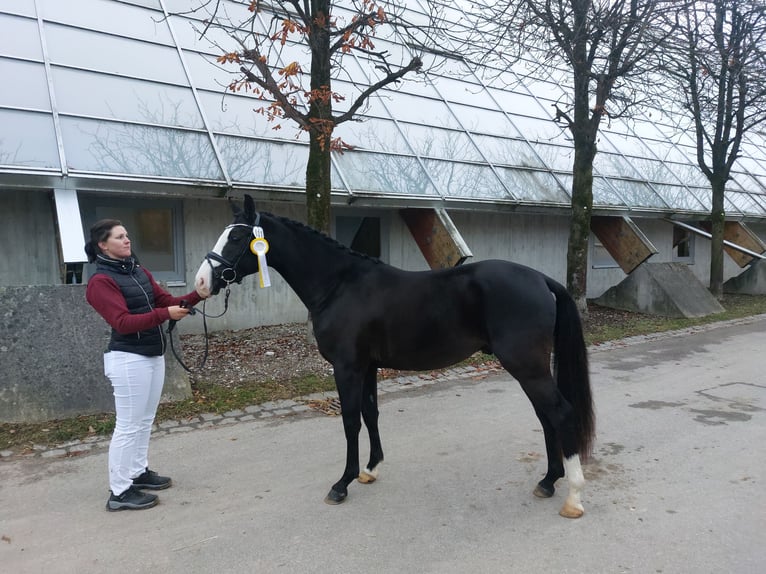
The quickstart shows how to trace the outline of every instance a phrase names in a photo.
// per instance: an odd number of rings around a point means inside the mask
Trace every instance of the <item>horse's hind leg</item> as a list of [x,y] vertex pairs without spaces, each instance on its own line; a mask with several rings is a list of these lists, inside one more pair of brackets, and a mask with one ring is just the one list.
[[548,466],[546,475],[536,486],[534,494],[541,497],[551,497],[555,491],[554,483],[560,478],[566,475],[569,487],[569,493],[560,513],[564,517],[576,518],[583,515],[584,510],[579,496],[584,485],[584,479],[580,464],[574,424],[574,413],[572,407],[559,391],[550,372],[549,358],[543,355],[536,361],[531,360],[529,354],[524,364],[511,357],[499,355],[496,351],[496,355],[505,369],[518,380],[522,388],[529,399],[542,425],[545,437]]
[[579,518],[584,512],[580,496],[584,483],[584,478],[580,463],[578,445],[575,436],[573,408],[561,394],[550,376],[538,378],[517,378],[532,403],[544,429],[548,459],[548,472],[535,489],[535,495],[544,494],[548,488],[553,495],[553,482],[566,474],[569,488],[568,494],[560,513],[564,517]]
[[378,408],[377,387],[377,367],[371,366],[365,375],[362,393],[362,403],[361,407],[362,417],[369,434],[370,444],[370,458],[368,464],[360,473],[358,479],[362,483],[372,483],[377,479],[381,463],[384,459],[378,425],[379,412]]
[[544,414],[536,410],[537,416],[543,428],[545,441],[548,466],[546,474],[543,479],[539,482],[534,491],[534,495],[541,498],[548,498],[553,496],[555,492],[555,484],[557,480],[563,477],[565,473],[562,459],[561,446],[553,426],[548,420]]

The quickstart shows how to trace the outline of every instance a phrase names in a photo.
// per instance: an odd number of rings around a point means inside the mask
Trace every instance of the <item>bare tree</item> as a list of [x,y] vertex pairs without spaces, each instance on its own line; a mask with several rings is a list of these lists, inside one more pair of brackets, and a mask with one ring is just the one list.
[[723,295],[724,231],[725,219],[724,194],[731,171],[739,155],[744,134],[766,124],[766,5],[763,0],[703,0],[679,9],[674,22],[680,24],[681,33],[663,49],[661,68],[674,87],[670,106],[680,99],[682,111],[691,122],[696,138],[697,163],[712,187],[711,232],[712,237],[709,288],[712,294],[720,299]]
[[660,35],[655,31],[663,12],[678,4],[678,0],[517,0],[512,2],[495,2],[488,5],[473,3],[471,31],[464,46],[471,57],[501,69],[512,67],[522,79],[552,78],[565,88],[566,96],[555,104],[555,120],[572,137],[574,152],[571,197],[572,214],[567,255],[567,287],[583,313],[587,312],[586,301],[588,246],[593,198],[593,164],[597,151],[597,139],[600,123],[628,115],[643,99],[637,85],[649,65],[648,58],[673,30],[668,28]]
[[[408,74],[421,68],[423,61],[416,55],[395,61],[394,56],[384,48],[376,48],[376,36],[382,27],[395,28],[402,34],[422,35],[422,26],[414,26],[405,21],[399,3],[385,0],[348,0],[341,2],[326,0],[253,0],[241,3],[242,14],[231,15],[232,5],[221,0],[198,0],[194,12],[205,12],[205,21],[201,36],[212,36],[211,31],[223,32],[229,39],[226,46],[215,40],[221,51],[218,64],[234,69],[237,75],[227,88],[233,92],[250,91],[265,102],[261,112],[279,128],[283,119],[291,120],[299,129],[309,134],[309,153],[306,171],[307,218],[310,225],[325,232],[330,229],[331,151],[341,152],[352,147],[332,134],[337,125],[354,119],[366,106],[371,95],[382,88],[399,81]],[[333,81],[360,64],[367,69],[368,81],[349,73],[344,79],[358,88],[352,99],[341,112],[334,113],[334,108],[347,97],[333,90]]]

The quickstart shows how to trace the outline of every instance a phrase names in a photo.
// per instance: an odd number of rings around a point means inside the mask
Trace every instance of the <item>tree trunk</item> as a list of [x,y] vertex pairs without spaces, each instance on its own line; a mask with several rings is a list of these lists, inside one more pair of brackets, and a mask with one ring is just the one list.
[[712,182],[711,238],[710,253],[710,265],[709,288],[710,292],[720,301],[723,297],[723,275],[724,253],[723,247],[725,220],[724,200],[725,180],[716,177]]
[[572,218],[568,243],[567,260],[567,289],[574,299],[582,315],[587,314],[587,301],[586,297],[588,260],[588,245],[590,230],[590,223],[593,201],[593,175],[592,168],[595,155],[595,145],[585,148],[576,145],[573,169],[572,200]]
[[334,126],[332,114],[332,98],[327,96],[331,91],[332,78],[331,51],[330,38],[328,30],[331,4],[330,0],[318,0],[311,3],[311,30],[309,36],[309,44],[312,52],[310,81],[312,97],[309,110],[309,115],[311,122],[309,155],[306,171],[306,184],[307,224],[329,235],[331,219],[330,208],[331,193],[331,143]]
[[331,162],[329,144],[323,145],[319,135],[311,131],[309,154],[306,171],[306,188],[307,222],[311,227],[328,234],[330,233]]

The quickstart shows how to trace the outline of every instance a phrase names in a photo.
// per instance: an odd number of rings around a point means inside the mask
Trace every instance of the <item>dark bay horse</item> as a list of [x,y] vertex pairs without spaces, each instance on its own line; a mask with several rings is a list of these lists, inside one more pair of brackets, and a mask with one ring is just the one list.
[[[234,222],[227,226],[196,274],[196,290],[204,296],[215,294],[223,287],[259,271],[259,259],[278,272],[310,311],[319,352],[333,366],[347,445],[346,465],[340,480],[333,485],[325,501],[336,505],[346,499],[349,483],[358,478],[360,482],[374,482],[384,457],[378,429],[377,369],[428,370],[446,367],[469,357],[478,350],[494,354],[504,368],[520,383],[543,427],[548,462],[547,473],[534,490],[538,497],[553,497],[556,481],[566,475],[570,489],[560,515],[575,518],[582,516],[581,491],[585,483],[579,457],[588,455],[594,436],[594,420],[587,357],[579,314],[574,302],[562,285],[533,269],[506,261],[488,260],[443,270],[415,272],[401,270],[356,252],[301,223],[267,213],[257,213],[252,198],[246,194],[243,209],[233,203]],[[362,419],[369,431],[370,460],[360,474],[358,442]],[[552,353],[555,377],[551,372]]]

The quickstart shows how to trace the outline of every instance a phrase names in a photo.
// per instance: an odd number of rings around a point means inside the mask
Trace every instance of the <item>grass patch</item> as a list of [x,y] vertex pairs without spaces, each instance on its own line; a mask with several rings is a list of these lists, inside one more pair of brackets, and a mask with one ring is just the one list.
[[[310,375],[289,381],[246,381],[233,386],[222,386],[203,381],[195,382],[191,397],[183,401],[159,405],[156,422],[190,419],[204,413],[223,413],[266,402],[293,398],[313,393],[334,390],[335,386],[332,376]],[[660,317],[624,311],[605,310],[595,307],[584,324],[586,342],[590,345],[627,337],[679,329],[766,313],[766,296],[727,295],[722,303],[726,312],[694,319]],[[114,427],[114,415],[107,413],[39,423],[22,424],[0,423],[0,450],[11,450],[22,453],[34,451],[35,447],[48,447],[91,437],[102,437],[110,435]],[[480,364],[493,360],[492,356],[478,353],[461,364]]]
[[698,318],[670,318],[631,312],[611,312],[609,321],[586,320],[584,326],[586,344],[591,345],[634,336],[680,329],[746,317],[766,313],[766,296],[738,295],[726,295],[722,302],[725,312]]

